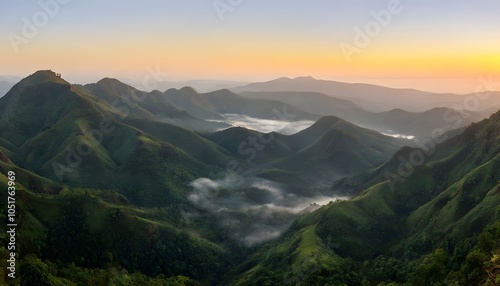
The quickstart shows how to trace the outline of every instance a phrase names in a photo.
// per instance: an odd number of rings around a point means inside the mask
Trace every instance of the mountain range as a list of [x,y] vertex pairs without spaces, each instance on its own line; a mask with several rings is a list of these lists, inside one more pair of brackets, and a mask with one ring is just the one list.
[[[411,112],[400,109],[369,111],[356,98],[382,99],[382,94],[429,98],[430,94],[409,90],[395,90],[379,87],[336,84],[337,92],[349,98],[326,95],[312,85],[330,87],[332,82],[318,82],[312,78],[286,79],[229,90],[225,89],[201,93],[190,87],[143,92],[110,77],[88,85],[72,85],[50,70],[36,72],[15,84],[0,101],[0,188],[7,189],[9,170],[16,173],[16,209],[19,221],[20,269],[24,283],[36,281],[38,285],[184,285],[495,285],[500,261],[500,157],[500,111],[494,111],[494,106],[474,112],[448,109],[431,100],[417,108],[428,106],[429,110]],[[261,132],[230,124],[228,118],[231,114],[271,123],[277,121],[293,124],[306,121],[312,124],[295,133]],[[7,198],[3,195],[0,210],[2,218],[6,214]],[[2,270],[10,253],[1,246]],[[7,246],[7,232],[2,228],[1,242]],[[411,101],[389,101],[401,108]],[[415,140],[395,137],[399,134],[416,136]],[[4,269],[0,281],[7,284]]]
[[17,82],[22,79],[15,76],[0,76],[0,97],[4,96],[14,85]]
[[[461,95],[449,93],[434,93],[412,89],[398,89],[368,84],[358,83],[348,83],[325,80],[318,80],[312,77],[300,77],[292,79],[284,77],[272,81],[253,83],[230,89],[236,92],[314,92],[326,94],[337,98],[349,100],[363,108],[370,111],[379,112],[388,111],[392,109],[403,109],[415,112],[422,112],[437,107],[449,107],[460,106],[464,109],[469,106],[478,111],[485,108],[494,107],[498,108],[500,105],[500,92],[493,90],[496,84],[491,77],[487,78],[478,78],[477,90],[473,90],[468,94]],[[474,97],[478,97],[477,103]]]
[[370,112],[347,100],[333,97],[328,95],[314,92],[304,92],[289,91],[285,92],[241,92],[242,96],[250,98],[272,99],[284,102],[293,106],[298,107],[307,112],[325,116],[338,116],[348,121],[367,128],[373,129],[386,134],[396,136],[415,137],[419,139],[429,138],[436,129],[441,129],[442,133],[458,128],[466,126],[472,123],[488,117],[499,108],[492,107],[477,111],[472,111],[457,110],[445,107],[437,107],[421,112],[411,112],[398,108],[387,111],[379,112]]
[[[185,81],[159,81],[154,85],[154,89],[161,90],[176,89],[180,89],[184,87],[190,87],[202,93],[209,92],[216,90],[233,88],[239,86],[244,85],[249,83],[247,82],[239,81],[217,80],[187,80]],[[144,88],[144,84],[127,79],[124,79],[120,81],[139,89]]]

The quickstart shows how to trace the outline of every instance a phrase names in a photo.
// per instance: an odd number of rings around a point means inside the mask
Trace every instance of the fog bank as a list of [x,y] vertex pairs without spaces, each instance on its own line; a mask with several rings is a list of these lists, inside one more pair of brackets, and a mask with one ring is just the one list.
[[306,197],[288,193],[281,184],[260,178],[249,178],[233,175],[229,175],[219,180],[214,180],[207,178],[199,178],[190,183],[192,191],[187,198],[198,208],[207,211],[216,217],[219,224],[228,234],[232,238],[247,246],[251,246],[278,237],[291,223],[298,215],[313,211],[331,201],[348,199],[344,197],[330,197],[324,196]]
[[286,135],[290,135],[296,133],[309,127],[314,124],[314,121],[307,120],[293,121],[286,121],[267,119],[261,119],[238,114],[224,114],[225,120],[222,121],[234,126],[238,126],[257,131],[265,133],[273,132],[277,132]]

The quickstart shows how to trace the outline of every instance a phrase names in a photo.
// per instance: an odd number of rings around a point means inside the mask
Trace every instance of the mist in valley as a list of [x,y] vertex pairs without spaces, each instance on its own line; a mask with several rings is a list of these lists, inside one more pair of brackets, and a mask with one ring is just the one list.
[[[297,216],[311,212],[332,201],[349,199],[343,196],[333,196],[317,195],[309,197],[288,192],[286,186],[276,182],[254,177],[246,177],[229,174],[221,179],[214,180],[207,178],[200,178],[193,181],[189,184],[192,190],[188,197],[195,207],[216,217],[219,226],[223,228],[231,238],[247,246],[253,246],[275,238],[282,234]],[[190,211],[183,215],[189,216],[200,216],[201,212]]]
[[314,124],[314,121],[309,120],[287,121],[283,120],[267,119],[257,118],[242,114],[223,114],[225,120],[211,120],[229,124],[234,127],[242,127],[256,131],[264,133],[276,132],[280,133],[284,135],[289,135],[294,134],[309,127]]

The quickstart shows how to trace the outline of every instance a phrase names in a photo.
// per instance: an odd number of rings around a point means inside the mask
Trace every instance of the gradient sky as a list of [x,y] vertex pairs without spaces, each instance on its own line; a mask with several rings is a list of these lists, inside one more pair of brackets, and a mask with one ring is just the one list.
[[[296,0],[171,0],[128,1],[66,0],[67,4],[59,4],[58,12],[48,18],[48,22],[26,43],[19,44],[17,54],[11,43],[12,33],[23,37],[23,16],[33,23],[33,17],[43,11],[38,1],[22,1],[0,0],[0,74],[26,76],[39,69],[50,69],[62,73],[65,79],[79,83],[94,82],[105,76],[140,81],[146,73],[146,67],[158,67],[170,76],[165,80],[212,79],[263,81],[280,77],[313,76],[317,78],[353,82],[366,82],[398,87],[409,87],[432,91],[473,92],[480,76],[500,79],[500,0],[400,0],[402,11],[393,15],[389,24],[381,29],[358,54],[353,54],[350,62],[345,58],[340,47],[344,43],[354,46],[355,28],[365,29],[365,25],[374,19],[370,12],[386,9],[391,0],[300,1]],[[223,14],[222,21],[213,5],[217,3],[241,3]],[[41,0],[40,2],[54,2],[57,0]]]

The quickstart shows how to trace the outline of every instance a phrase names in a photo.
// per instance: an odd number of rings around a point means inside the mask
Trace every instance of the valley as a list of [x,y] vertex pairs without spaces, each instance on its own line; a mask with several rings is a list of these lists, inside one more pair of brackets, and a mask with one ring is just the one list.
[[[44,285],[106,285],[110,281],[119,285],[480,285],[498,273],[500,249],[500,110],[500,94],[494,92],[475,110],[458,110],[451,107],[464,97],[448,94],[444,95],[366,85],[347,84],[304,78],[286,79],[203,92],[187,87],[142,91],[116,79],[106,78],[90,84],[72,84],[51,70],[40,70],[20,80],[0,100],[0,188],[8,189],[8,171],[16,172],[16,210],[19,215],[19,266],[23,277]],[[2,283],[6,283],[7,248],[1,247]],[[363,94],[375,95],[371,99],[391,104],[367,106]],[[5,218],[8,196],[2,196],[0,216]],[[9,236],[4,228],[0,239],[5,246]],[[415,106],[416,97],[427,104]]]

